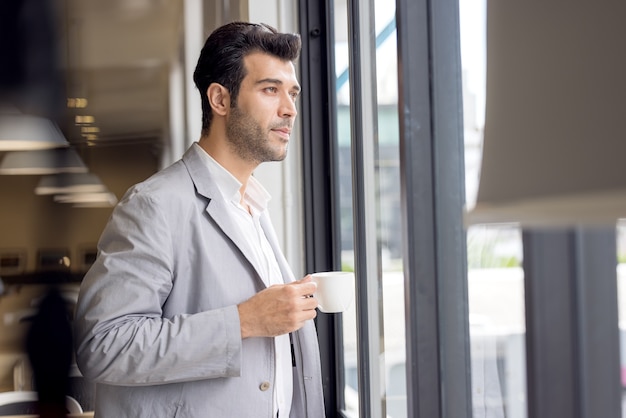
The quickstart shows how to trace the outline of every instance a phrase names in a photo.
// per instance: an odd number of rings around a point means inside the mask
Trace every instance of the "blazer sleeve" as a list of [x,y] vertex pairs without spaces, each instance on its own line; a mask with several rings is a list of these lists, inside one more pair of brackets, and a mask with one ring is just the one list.
[[84,376],[97,382],[115,385],[151,385],[240,375],[242,346],[237,306],[232,306],[192,314],[184,313],[168,318],[163,317],[162,307],[174,283],[173,271],[174,245],[171,230],[175,225],[170,210],[164,210],[164,196],[137,193],[131,189],[114,210],[98,244],[99,256],[82,282],[74,320],[77,363]]

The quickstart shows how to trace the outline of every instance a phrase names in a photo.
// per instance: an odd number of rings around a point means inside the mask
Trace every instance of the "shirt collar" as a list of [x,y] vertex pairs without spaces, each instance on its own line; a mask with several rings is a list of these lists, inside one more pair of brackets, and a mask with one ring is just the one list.
[[[212,177],[215,181],[222,196],[226,201],[230,201],[239,205],[241,199],[240,190],[242,183],[203,149],[196,143],[192,144],[199,152]],[[251,176],[248,181],[245,194],[244,199],[254,210],[260,212],[266,209],[271,196],[257,179]]]

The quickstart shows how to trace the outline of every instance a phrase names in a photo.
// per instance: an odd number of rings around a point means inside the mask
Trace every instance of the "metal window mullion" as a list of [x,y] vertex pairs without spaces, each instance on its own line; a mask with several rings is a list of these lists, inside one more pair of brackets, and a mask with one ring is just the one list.
[[379,293],[380,276],[377,231],[377,209],[375,161],[376,157],[375,149],[377,129],[376,92],[375,26],[372,1],[348,0],[348,29],[350,91],[353,206],[355,268],[357,283],[356,293],[358,378],[359,392],[359,414],[361,418],[382,417],[384,408],[381,392],[384,383],[380,371],[381,342],[383,338],[381,317],[382,303]]
[[443,418],[472,417],[471,386],[471,370],[469,334],[469,316],[466,235],[463,222],[463,209],[465,205],[465,178],[463,120],[463,108],[460,41],[459,0],[430,0],[432,41],[431,64],[433,95],[433,108],[435,195],[437,226],[436,238],[437,246],[437,286],[439,313],[440,370],[444,397],[442,402]]
[[523,235],[526,309],[526,333],[528,416],[535,418],[566,416],[576,418],[620,418],[621,396],[619,376],[620,364],[618,323],[615,228],[573,228],[571,229],[525,230]]
[[398,0],[396,15],[397,24],[400,144],[401,208],[405,234],[403,263],[405,279],[407,406],[408,416],[418,418],[441,417],[440,402],[440,388],[437,317],[437,307],[435,251],[434,210],[431,136],[430,69],[428,63],[430,59],[427,5],[425,1]]
[[[301,105],[303,177],[305,260],[307,272],[337,270],[341,268],[339,226],[336,123],[335,74],[333,51],[334,40],[333,21],[333,8],[330,0],[299,0],[300,31],[302,39],[301,68],[301,80],[303,91]],[[344,385],[341,319],[338,315],[318,315],[316,322],[320,347],[325,408],[329,417],[339,415],[344,403]]]
[[464,200],[462,138],[462,101],[460,91],[460,68],[458,6],[457,0],[397,0],[398,67],[400,134],[400,161],[403,225],[406,322],[406,365],[408,416],[418,418],[455,418],[471,416],[471,396],[465,235],[462,223],[462,211]]
[[580,330],[579,337],[582,389],[586,400],[582,405],[583,417],[609,417],[618,418],[622,416],[621,406],[622,398],[620,375],[621,366],[620,355],[617,274],[617,248],[616,229],[612,227],[605,228],[579,230],[578,234],[583,237],[577,249],[579,255],[578,260],[583,263],[577,267],[581,273],[577,284],[578,304],[584,314],[580,318]]

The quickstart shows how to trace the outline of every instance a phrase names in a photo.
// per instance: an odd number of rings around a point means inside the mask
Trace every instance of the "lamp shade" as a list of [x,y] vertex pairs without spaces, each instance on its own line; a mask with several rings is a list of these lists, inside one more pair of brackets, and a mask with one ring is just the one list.
[[63,194],[80,193],[85,193],[102,192],[107,190],[106,186],[102,183],[99,177],[91,173],[60,173],[42,177],[35,189],[35,193],[38,195]]
[[76,193],[61,195],[54,195],[54,201],[58,203],[66,203],[73,204],[80,207],[112,207],[118,202],[117,197],[112,192],[104,191],[106,192],[86,193]]
[[32,150],[39,149],[45,149],[61,147],[67,147],[69,144],[61,132],[57,125],[48,119],[34,116],[17,113],[2,113],[0,116],[0,151]]
[[626,15],[626,2],[560,2],[527,2],[489,1],[487,20],[487,81],[485,132],[481,173],[476,205],[466,215],[466,224],[508,222],[540,226],[600,223],[614,223],[619,217],[626,217],[626,26],[623,20]]
[[88,170],[76,151],[71,148],[58,148],[56,149],[51,149],[28,151],[15,151],[6,153],[0,165],[0,174],[7,175],[43,175],[67,172],[72,173],[86,173]]

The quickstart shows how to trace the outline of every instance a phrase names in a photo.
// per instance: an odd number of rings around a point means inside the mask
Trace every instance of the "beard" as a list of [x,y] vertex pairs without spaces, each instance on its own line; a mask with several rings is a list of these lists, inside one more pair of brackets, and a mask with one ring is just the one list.
[[276,126],[270,126],[267,131],[251,116],[235,105],[231,109],[231,113],[226,123],[226,129],[227,141],[233,151],[241,158],[246,161],[258,163],[273,161],[281,161],[285,159],[287,152],[287,145],[281,142],[274,145],[270,142],[269,133],[271,129],[285,126],[285,124],[276,124]]

